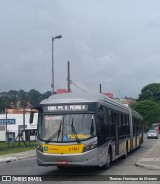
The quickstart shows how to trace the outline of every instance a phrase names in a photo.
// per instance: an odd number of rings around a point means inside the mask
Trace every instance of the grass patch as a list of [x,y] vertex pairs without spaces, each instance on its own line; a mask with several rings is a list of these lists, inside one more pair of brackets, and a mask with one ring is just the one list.
[[20,147],[8,148],[1,150],[0,151],[0,155],[8,154],[21,152],[25,151],[34,150],[36,149],[36,146],[33,146],[29,147]]
[[[16,147],[19,146],[20,147],[24,147],[25,146],[23,142],[22,141],[18,142],[20,141],[17,141],[14,143],[11,142],[7,143],[5,141],[1,141],[0,144],[0,149],[3,148],[13,147],[13,143],[15,148]],[[32,141],[28,142],[30,141],[25,141],[25,143],[28,147],[29,145],[32,146],[36,145],[36,141]]]
[[12,153],[16,153],[25,151],[32,150],[36,149],[36,141],[29,141],[31,142],[25,141],[25,144],[28,146],[25,146],[23,142],[15,142],[13,147],[13,143],[11,143],[11,142],[7,144],[6,142],[2,142],[1,140],[0,145],[0,155],[8,154]]

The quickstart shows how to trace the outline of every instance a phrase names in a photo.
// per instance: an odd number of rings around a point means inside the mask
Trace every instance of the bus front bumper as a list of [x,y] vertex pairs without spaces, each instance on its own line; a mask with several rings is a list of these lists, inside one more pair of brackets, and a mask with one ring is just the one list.
[[94,149],[83,153],[77,154],[53,154],[43,153],[38,150],[37,151],[37,164],[40,166],[63,166],[67,167],[76,166],[96,166],[98,165],[97,156],[97,149]]

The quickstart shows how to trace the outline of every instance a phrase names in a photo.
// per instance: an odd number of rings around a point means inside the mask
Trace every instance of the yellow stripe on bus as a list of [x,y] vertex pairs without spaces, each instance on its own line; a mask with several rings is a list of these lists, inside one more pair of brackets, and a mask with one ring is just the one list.
[[42,144],[43,150],[44,153],[57,154],[68,154],[81,153],[83,152],[84,144],[68,145],[56,145],[46,144]]
[[130,151],[131,147],[130,140],[128,140],[128,151]]

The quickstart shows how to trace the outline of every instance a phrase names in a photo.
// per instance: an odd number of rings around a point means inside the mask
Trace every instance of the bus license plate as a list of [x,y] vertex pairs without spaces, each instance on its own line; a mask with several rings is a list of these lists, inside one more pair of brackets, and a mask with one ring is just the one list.
[[68,161],[66,160],[59,160],[61,161],[57,161],[57,165],[68,165]]

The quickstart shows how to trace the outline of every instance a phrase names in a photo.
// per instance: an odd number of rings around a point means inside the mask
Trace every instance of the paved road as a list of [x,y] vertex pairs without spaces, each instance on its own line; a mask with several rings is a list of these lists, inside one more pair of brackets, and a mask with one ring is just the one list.
[[[37,166],[35,158],[27,159],[5,164],[1,164],[0,167],[0,171],[1,175],[11,175],[9,174],[16,175],[40,175],[38,176],[46,175],[50,175],[54,181],[55,175],[60,175],[62,176],[67,175],[71,175],[71,180],[72,180],[74,175],[80,175],[73,179],[77,180],[85,180],[89,179],[89,174],[90,176],[91,174],[92,178],[96,175],[100,176],[105,175],[103,176],[114,175],[160,175],[160,171],[156,170],[150,170],[143,168],[137,167],[135,166],[135,162],[144,155],[147,150],[149,149],[160,140],[153,140],[149,139],[151,140],[146,140],[141,148],[128,155],[128,158],[124,160],[120,159],[114,162],[113,163],[109,170],[100,170],[100,169],[96,167],[92,168],[73,168],[62,170],[56,169],[58,168],[53,166],[51,167],[41,167]],[[82,181],[76,181],[76,183],[82,183]],[[92,181],[86,181],[86,183],[90,183]],[[145,182],[145,183],[149,184],[150,182],[149,181]],[[62,182],[67,183],[67,182],[63,181],[60,182],[64,183]],[[112,182],[112,184],[116,183],[118,182]],[[68,181],[69,184],[71,181]],[[120,180],[118,183],[121,183]],[[154,183],[158,183],[156,182],[151,182]],[[84,176],[87,174],[88,176]]]

